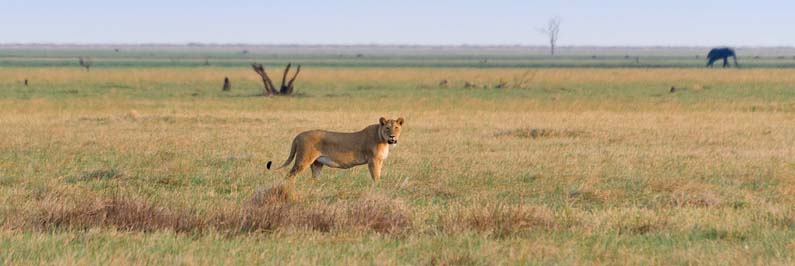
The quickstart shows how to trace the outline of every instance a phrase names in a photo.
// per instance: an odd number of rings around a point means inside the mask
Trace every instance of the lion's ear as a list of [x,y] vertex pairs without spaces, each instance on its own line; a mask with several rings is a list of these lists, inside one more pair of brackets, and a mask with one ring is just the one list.
[[379,120],[380,125],[385,125],[387,123],[387,119],[383,117],[382,116]]
[[400,117],[396,120],[397,123],[402,126],[404,122],[404,118]]

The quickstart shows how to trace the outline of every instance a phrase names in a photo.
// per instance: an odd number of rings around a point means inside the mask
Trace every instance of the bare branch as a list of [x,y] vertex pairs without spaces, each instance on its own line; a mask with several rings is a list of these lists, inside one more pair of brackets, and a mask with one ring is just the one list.
[[271,95],[278,94],[278,91],[276,91],[273,85],[271,80],[266,73],[262,64],[253,63],[252,66],[255,72],[261,76],[264,86],[263,96],[264,95],[269,96]]
[[287,90],[288,94],[292,94],[294,89],[293,84],[299,73],[300,73],[301,67],[302,66],[298,65],[296,71],[293,76],[289,81],[287,85]]
[[285,94],[286,94],[288,89],[285,85],[286,78],[289,71],[291,67],[291,63],[288,63],[283,73],[283,78],[281,82],[280,93]]

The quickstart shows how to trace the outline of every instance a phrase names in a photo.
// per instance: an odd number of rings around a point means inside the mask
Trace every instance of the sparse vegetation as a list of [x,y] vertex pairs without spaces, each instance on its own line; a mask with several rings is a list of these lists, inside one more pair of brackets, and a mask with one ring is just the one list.
[[[0,70],[0,171],[0,260],[5,264],[283,264],[286,260],[298,264],[584,264],[711,264],[726,261],[739,264],[790,264],[795,258],[790,251],[795,243],[795,168],[791,149],[795,128],[791,115],[795,110],[795,69],[729,69],[459,68],[307,68],[301,74],[301,97],[259,98],[263,82],[245,65],[235,68],[206,67],[149,69],[144,67],[98,68],[89,75],[71,63],[59,68],[8,67]],[[380,184],[372,185],[366,168],[327,171],[316,181],[307,173],[299,177],[293,199],[278,185],[286,172],[265,171],[265,161],[281,161],[294,134],[314,127],[351,132],[379,117],[401,115],[407,118],[400,145],[391,151]],[[224,75],[235,81],[235,90],[224,92],[217,87]],[[503,89],[465,89],[467,82],[491,87],[506,82]],[[33,81],[28,89],[19,81],[29,78]],[[446,89],[436,89],[447,79]]]

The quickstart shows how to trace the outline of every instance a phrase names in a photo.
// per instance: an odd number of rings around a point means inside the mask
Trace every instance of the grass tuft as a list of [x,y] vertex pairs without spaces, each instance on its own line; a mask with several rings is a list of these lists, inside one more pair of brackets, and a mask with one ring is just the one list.
[[544,207],[534,206],[510,206],[499,204],[490,204],[485,206],[473,207],[456,206],[448,214],[441,217],[440,225],[443,232],[450,233],[457,233],[469,231],[484,233],[496,237],[504,237],[531,230],[538,228],[551,228],[555,226],[555,218],[551,210]]

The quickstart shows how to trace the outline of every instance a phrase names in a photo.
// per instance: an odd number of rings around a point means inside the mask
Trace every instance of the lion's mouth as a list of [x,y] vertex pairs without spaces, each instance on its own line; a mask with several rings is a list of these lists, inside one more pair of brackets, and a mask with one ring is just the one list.
[[387,143],[390,144],[396,144],[397,142],[397,140],[388,140]]

